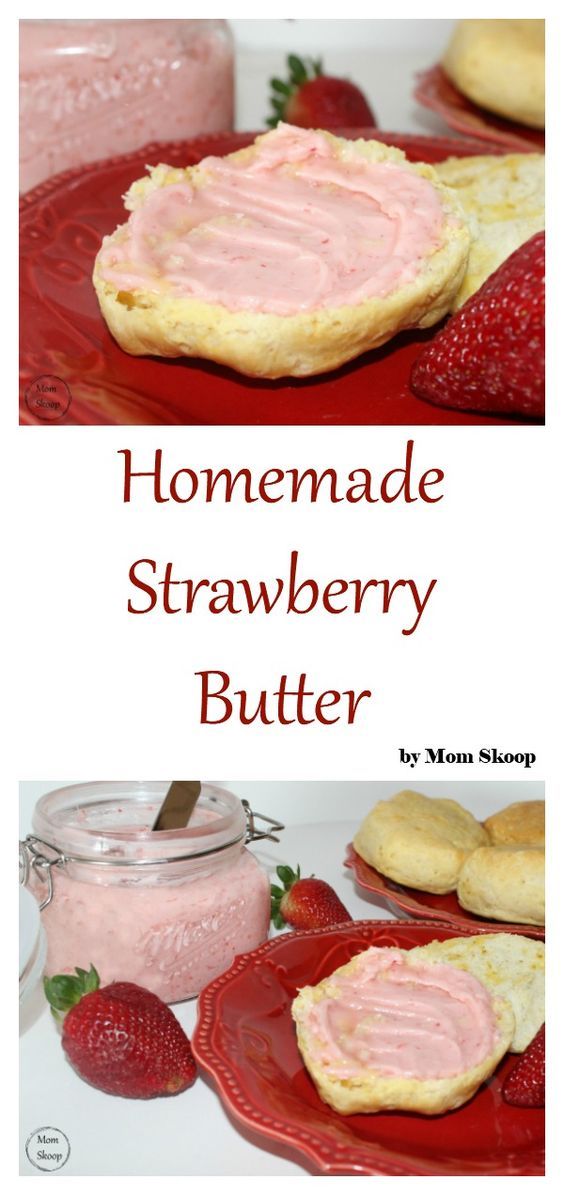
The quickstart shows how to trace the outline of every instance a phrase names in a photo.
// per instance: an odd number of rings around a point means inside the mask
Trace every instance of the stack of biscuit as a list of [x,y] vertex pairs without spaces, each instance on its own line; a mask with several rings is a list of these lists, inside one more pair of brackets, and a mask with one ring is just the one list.
[[428,797],[406,789],[388,800],[379,802],[363,821],[354,839],[354,846],[358,854],[379,872],[396,882],[418,890],[439,894],[455,891],[462,907],[487,919],[524,924],[543,925],[545,917],[544,877],[544,801],[517,802],[491,816],[482,824],[454,800]]

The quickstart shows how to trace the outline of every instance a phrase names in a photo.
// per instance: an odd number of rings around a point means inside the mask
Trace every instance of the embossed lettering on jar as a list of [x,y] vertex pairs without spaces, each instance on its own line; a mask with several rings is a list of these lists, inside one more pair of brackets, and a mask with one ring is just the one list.
[[43,796],[34,810],[33,833],[25,843],[30,865],[27,883],[44,903],[42,917],[47,936],[47,974],[73,971],[75,967],[95,965],[103,983],[124,979],[143,985],[170,1003],[192,997],[230,965],[235,955],[256,947],[268,934],[270,910],[269,880],[253,854],[244,848],[250,837],[248,815],[237,797],[226,790],[204,784],[188,829],[153,833],[152,825],[167,789],[167,783],[105,782],[66,787]]

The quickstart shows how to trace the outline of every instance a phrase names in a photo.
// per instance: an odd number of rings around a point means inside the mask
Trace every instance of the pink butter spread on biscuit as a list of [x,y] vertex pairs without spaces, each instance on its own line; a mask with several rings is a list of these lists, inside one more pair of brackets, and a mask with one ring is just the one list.
[[310,1049],[335,1077],[346,1080],[372,1069],[384,1075],[424,1080],[446,1078],[477,1066],[493,1051],[498,1036],[491,998],[486,988],[473,976],[448,964],[409,966],[400,951],[370,947],[362,956],[353,975],[336,975],[329,981],[335,995],[323,997],[307,1011],[307,1026],[312,1037]]
[[432,183],[395,162],[372,162],[355,153],[345,161],[337,157],[324,135],[281,124],[261,141],[257,154],[247,163],[209,156],[200,163],[197,187],[174,172],[170,183],[152,190],[121,229],[118,240],[105,241],[97,261],[100,275],[119,290],[134,293],[137,289],[220,304],[229,309],[290,315],[320,308],[354,305],[371,298],[384,297],[415,278],[422,261],[439,246],[446,218]]

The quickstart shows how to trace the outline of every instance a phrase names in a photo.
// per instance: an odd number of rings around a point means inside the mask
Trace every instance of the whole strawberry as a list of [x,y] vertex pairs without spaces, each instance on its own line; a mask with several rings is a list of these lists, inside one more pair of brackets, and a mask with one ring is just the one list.
[[272,91],[271,104],[274,113],[266,122],[272,128],[281,120],[300,127],[330,129],[352,127],[364,128],[376,126],[377,121],[364,95],[356,85],[347,80],[324,75],[322,60],[302,59],[295,55],[288,55],[289,80],[285,81],[275,78],[271,80]]
[[114,982],[100,989],[97,971],[92,965],[89,972],[77,967],[75,975],[58,975],[44,981],[45,993],[57,1020],[64,1018],[62,1026],[62,1044],[69,1061],[84,1080],[107,1093],[132,1098],[147,1098],[178,1093],[191,1085],[196,1077],[196,1067],[188,1038],[170,1008],[153,993],[131,982]]
[[505,1080],[502,1090],[503,1097],[509,1104],[522,1107],[544,1107],[545,1101],[545,1026],[543,1025],[528,1048],[518,1061]]
[[301,878],[299,865],[295,872],[288,866],[280,866],[276,868],[277,875],[284,885],[283,889],[276,885],[271,885],[271,914],[273,923],[276,928],[282,928],[286,922],[297,929],[315,929],[351,920],[350,915],[331,886],[324,881],[313,877]]
[[545,237],[541,231],[512,254],[467,301],[428,345],[414,364],[411,376],[411,388],[420,397],[443,406],[493,413],[539,416],[544,415]]

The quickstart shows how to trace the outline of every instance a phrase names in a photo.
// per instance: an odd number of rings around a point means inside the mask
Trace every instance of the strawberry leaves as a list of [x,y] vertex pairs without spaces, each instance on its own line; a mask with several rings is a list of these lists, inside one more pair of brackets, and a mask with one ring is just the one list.
[[97,990],[100,984],[99,974],[91,963],[89,972],[77,966],[74,975],[66,974],[60,974],[44,980],[44,989],[47,1000],[51,1007],[51,1011],[56,1021],[61,1022],[66,1014],[73,1007],[86,995]]
[[281,912],[280,907],[285,894],[289,892],[295,882],[300,879],[300,868],[298,864],[295,873],[292,868],[286,865],[281,865],[276,868],[276,873],[284,886],[283,889],[276,885],[271,885],[271,918],[273,926],[279,929],[283,928],[286,922]]
[[310,79],[317,77],[322,74],[323,68],[322,60],[303,59],[291,53],[287,58],[287,65],[289,76],[287,82],[275,77],[270,80],[271,93],[270,102],[273,113],[266,121],[267,126],[272,128],[276,126],[280,120],[284,120],[288,100]]
[[280,865],[275,871],[284,888],[276,884],[271,886],[271,914],[273,923],[276,928],[283,928],[286,923],[297,929],[315,929],[350,920],[350,915],[331,886],[325,881],[312,876],[302,878],[299,865],[295,870],[286,865]]
[[273,129],[281,119],[300,127],[335,128],[349,126],[370,126],[375,124],[375,118],[363,94],[356,85],[345,79],[339,79],[325,74],[321,58],[301,58],[293,53],[287,56],[288,79],[284,80],[276,76],[270,80],[271,94],[270,101],[272,112],[265,123]]

